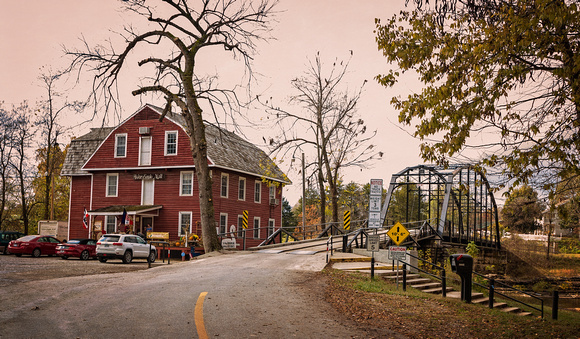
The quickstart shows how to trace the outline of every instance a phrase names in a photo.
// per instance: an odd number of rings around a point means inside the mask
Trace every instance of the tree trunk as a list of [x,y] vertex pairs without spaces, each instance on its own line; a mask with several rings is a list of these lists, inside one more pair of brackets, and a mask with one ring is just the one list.
[[190,139],[190,144],[195,167],[199,192],[199,199],[202,233],[202,239],[204,247],[204,251],[207,253],[221,249],[221,245],[218,240],[215,221],[213,201],[212,182],[208,165],[207,152],[207,141],[205,135],[205,127],[202,117],[202,111],[195,99],[188,100],[188,112],[182,112],[187,122],[188,132]]

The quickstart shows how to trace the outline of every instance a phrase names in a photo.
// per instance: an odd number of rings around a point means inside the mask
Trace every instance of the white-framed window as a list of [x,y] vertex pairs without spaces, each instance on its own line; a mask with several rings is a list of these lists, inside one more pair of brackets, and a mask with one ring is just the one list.
[[237,218],[237,237],[242,238],[243,236],[243,215],[238,215]]
[[153,205],[154,203],[154,194],[155,180],[153,179],[143,179],[142,182],[142,189],[141,204],[144,205]]
[[269,187],[269,197],[270,201],[271,199],[275,199],[276,195],[276,186],[272,184]]
[[227,231],[228,214],[226,213],[220,213],[219,228],[219,234],[225,236],[227,235],[225,235]]
[[180,175],[180,196],[192,196],[193,194],[193,180],[194,176],[193,171],[182,171]]
[[126,132],[121,134],[116,134],[115,137],[115,152],[114,156],[115,158],[119,158],[126,157],[127,141],[127,136]]
[[254,217],[253,222],[253,238],[258,239],[260,238],[260,217]]
[[222,197],[226,198],[228,197],[229,185],[229,175],[225,173],[222,173],[221,176],[220,195]]
[[151,150],[152,140],[151,136],[143,136],[141,137],[140,138],[139,166],[147,166],[151,165]]
[[178,233],[179,231],[179,236],[183,236],[187,233],[191,233],[192,219],[192,212],[188,211],[184,212],[179,212],[179,228]]
[[178,136],[178,132],[176,131],[166,131],[165,134],[165,154],[166,156],[173,155],[177,155]]
[[268,222],[268,237],[269,237],[274,233],[275,227],[275,219],[269,219]]
[[254,201],[254,202],[259,203],[261,202],[261,181],[255,181]]
[[105,225],[105,232],[111,234],[111,233],[115,233],[117,232],[116,227],[116,217],[114,216],[109,216],[106,216]]
[[243,201],[245,201],[246,191],[246,178],[242,177],[239,178],[238,193],[238,200]]
[[118,173],[108,173],[106,176],[106,197],[117,197],[118,195]]

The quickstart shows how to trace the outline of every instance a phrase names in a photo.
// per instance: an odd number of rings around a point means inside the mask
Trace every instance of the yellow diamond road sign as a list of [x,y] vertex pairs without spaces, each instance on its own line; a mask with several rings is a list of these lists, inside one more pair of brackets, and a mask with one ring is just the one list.
[[397,222],[387,233],[392,240],[396,245],[398,245],[404,241],[410,233],[409,232],[400,222]]

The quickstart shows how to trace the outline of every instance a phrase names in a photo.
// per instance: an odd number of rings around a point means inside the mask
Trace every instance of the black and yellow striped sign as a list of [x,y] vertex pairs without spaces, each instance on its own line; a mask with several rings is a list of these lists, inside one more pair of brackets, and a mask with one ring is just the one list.
[[350,211],[346,210],[345,212],[344,210],[344,229],[346,230],[350,230],[350,227],[351,215]]
[[249,228],[248,227],[248,210],[244,210],[243,212],[242,221],[242,227],[245,229]]

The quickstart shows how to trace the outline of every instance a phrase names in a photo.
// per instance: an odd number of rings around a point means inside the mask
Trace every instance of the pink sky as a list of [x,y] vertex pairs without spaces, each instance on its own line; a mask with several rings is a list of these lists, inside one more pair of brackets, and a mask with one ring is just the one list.
[[[275,17],[278,21],[273,28],[272,35],[276,40],[259,44],[259,55],[255,56],[254,70],[263,75],[253,89],[268,97],[272,96],[281,107],[292,93],[289,85],[292,78],[302,75],[306,68],[307,58],[312,59],[319,50],[323,61],[330,65],[335,59],[346,60],[351,49],[354,53],[344,85],[353,88],[359,87],[364,80],[368,80],[359,105],[359,113],[371,130],[377,129],[378,133],[373,142],[385,154],[383,159],[372,164],[373,168],[364,170],[356,169],[344,171],[345,182],[368,183],[371,178],[383,179],[386,187],[392,175],[406,167],[420,164],[418,142],[395,125],[398,114],[389,103],[393,95],[407,95],[419,91],[416,80],[408,75],[408,81],[399,83],[395,89],[387,89],[377,84],[373,78],[390,67],[378,51],[373,33],[375,17],[386,19],[397,13],[403,8],[405,0],[281,0],[276,10],[281,12]],[[33,103],[40,99],[44,94],[37,79],[44,65],[56,69],[66,66],[69,60],[63,55],[61,44],[70,47],[80,46],[78,38],[82,35],[93,43],[102,42],[132,20],[130,16],[117,10],[121,1],[107,0],[36,0],[18,1],[0,0],[0,101],[4,101],[4,108],[25,100]],[[129,92],[134,89],[139,80],[128,76],[123,89],[123,119],[140,107],[139,99],[132,97]],[[294,183],[285,190],[285,195],[292,205],[299,200],[301,192],[301,178],[296,172],[288,171],[285,165],[280,165]],[[263,135],[267,140],[269,131],[265,129],[247,135],[251,141],[261,146]],[[71,131],[76,136],[86,133],[91,124],[86,124]],[[266,116],[261,109],[250,112],[251,117],[257,121]],[[225,77],[223,64],[216,72]],[[66,121],[82,121],[76,117],[67,117]],[[162,102],[148,101],[161,106]],[[98,120],[93,126],[101,125]]]

